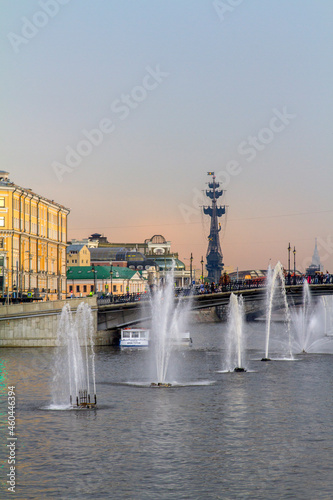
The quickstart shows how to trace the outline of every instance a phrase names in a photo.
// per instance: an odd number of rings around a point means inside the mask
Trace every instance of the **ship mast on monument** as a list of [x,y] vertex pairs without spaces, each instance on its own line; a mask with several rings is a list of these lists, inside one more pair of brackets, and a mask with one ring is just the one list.
[[203,211],[205,215],[209,215],[211,217],[210,232],[208,239],[209,242],[206,257],[207,262],[206,267],[208,271],[208,279],[212,282],[218,283],[224,266],[223,259],[219,237],[219,233],[221,230],[221,224],[218,223],[218,218],[225,214],[225,206],[217,206],[216,200],[223,195],[223,190],[219,189],[220,185],[215,179],[216,179],[214,172],[208,172],[207,174],[212,177],[213,182],[208,183],[209,190],[206,190],[206,196],[211,199],[211,206],[203,206]]

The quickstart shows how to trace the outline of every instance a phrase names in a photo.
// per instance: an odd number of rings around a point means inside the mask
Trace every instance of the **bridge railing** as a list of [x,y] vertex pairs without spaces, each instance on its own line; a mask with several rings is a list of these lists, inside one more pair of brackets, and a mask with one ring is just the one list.
[[[236,280],[226,284],[212,289],[212,287],[203,287],[200,285],[194,285],[193,287],[179,288],[175,288],[175,297],[199,296],[207,294],[226,292],[231,292],[244,290],[259,289],[265,288],[266,284],[265,280]],[[140,302],[149,300],[151,295],[148,291],[144,293],[135,293],[129,294],[101,296],[97,298],[97,304],[100,305],[119,304]],[[302,285],[302,279],[298,279],[296,282],[291,284]],[[326,284],[333,284],[331,283],[323,283]]]
[[149,293],[133,293],[131,294],[123,294],[115,295],[101,296],[97,298],[97,304],[100,305],[118,304],[130,302],[139,302],[147,300],[149,300]]
[[[241,280],[237,282],[233,282],[214,289],[208,288],[201,289],[200,286],[196,285],[192,287],[178,288],[175,289],[175,297],[184,297],[196,295],[201,295],[210,293],[229,292],[262,287],[266,285],[263,283],[249,283],[250,280]],[[146,301],[150,299],[150,293],[139,293],[125,294],[101,296],[97,297],[97,304],[101,305],[118,304],[122,303]]]
[[258,288],[262,288],[266,285],[265,281],[253,280],[236,280],[223,285],[217,287],[198,285],[193,286],[192,288],[176,289],[176,296],[198,295],[215,293],[228,292],[243,290]]

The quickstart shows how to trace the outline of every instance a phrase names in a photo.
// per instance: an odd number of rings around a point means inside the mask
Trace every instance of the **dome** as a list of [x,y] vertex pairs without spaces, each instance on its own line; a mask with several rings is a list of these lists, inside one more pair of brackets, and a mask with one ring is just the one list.
[[166,243],[166,241],[164,237],[165,236],[159,235],[154,235],[150,240],[151,243],[160,244]]

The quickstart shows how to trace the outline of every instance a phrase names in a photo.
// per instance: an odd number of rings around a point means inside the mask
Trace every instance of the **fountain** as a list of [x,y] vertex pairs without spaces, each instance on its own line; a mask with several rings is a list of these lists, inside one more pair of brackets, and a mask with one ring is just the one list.
[[191,300],[188,296],[184,301],[180,297],[176,303],[174,293],[174,274],[173,269],[168,274],[165,283],[157,288],[151,295],[151,307],[152,317],[151,332],[152,350],[154,357],[154,367],[156,374],[156,382],[151,383],[151,387],[170,387],[172,384],[172,368],[174,368],[170,362],[173,352],[179,344],[182,337],[182,333],[187,330],[186,326]]
[[243,368],[244,347],[243,331],[244,321],[244,305],[242,296],[237,297],[233,292],[229,299],[228,318],[227,343],[227,354],[226,358],[228,371],[243,372],[247,371]]
[[277,288],[278,278],[281,285],[282,305],[284,309],[285,313],[286,332],[288,337],[289,351],[290,357],[292,357],[290,341],[290,316],[288,304],[286,295],[284,275],[283,272],[283,268],[280,262],[278,262],[275,267],[273,271],[269,268],[267,274],[267,280],[266,307],[266,338],[265,355],[260,361],[270,361],[269,354],[270,331],[271,329],[272,313],[275,295],[275,294]]
[[293,310],[291,316],[294,333],[293,342],[293,349],[298,352],[306,353],[312,351],[313,353],[316,344],[328,341],[324,337],[329,320],[329,315],[331,311],[329,307],[325,307],[326,297],[322,297],[322,304],[324,304],[324,333],[322,332],[323,328],[320,317],[320,308],[313,304],[309,284],[304,280],[302,295],[303,295],[302,306]]
[[333,296],[322,296],[321,299],[322,307],[323,311],[324,327],[324,335],[327,337],[332,338],[333,336]]
[[[57,349],[55,358],[53,384],[53,407],[62,406],[68,406],[68,400],[70,404],[69,408],[75,408],[82,409],[95,407],[97,403],[96,393],[95,370],[95,360],[93,336],[94,330],[91,309],[86,303],[83,302],[78,306],[74,321],[69,304],[65,304],[62,310],[58,328]],[[91,388],[94,397],[93,401],[91,397]]]

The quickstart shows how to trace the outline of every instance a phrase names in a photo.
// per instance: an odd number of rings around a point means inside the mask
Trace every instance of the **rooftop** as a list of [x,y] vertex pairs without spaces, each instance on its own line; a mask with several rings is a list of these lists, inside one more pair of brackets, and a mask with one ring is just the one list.
[[31,188],[24,188],[10,181],[9,177],[9,172],[4,171],[0,171],[0,186],[3,188],[7,187],[10,190],[15,190],[23,192],[30,196],[32,198],[36,197],[37,198],[68,212],[70,211],[70,209],[54,201],[37,194],[37,193],[33,192]]
[[[76,280],[80,279],[87,280],[94,280],[94,275],[93,266],[70,266],[67,270],[67,280]],[[130,279],[137,273],[141,276],[140,272],[124,267],[112,266],[112,272],[113,270],[112,279],[121,279],[125,280]],[[94,266],[95,272],[95,279],[101,279],[110,280],[110,276],[111,266]]]

